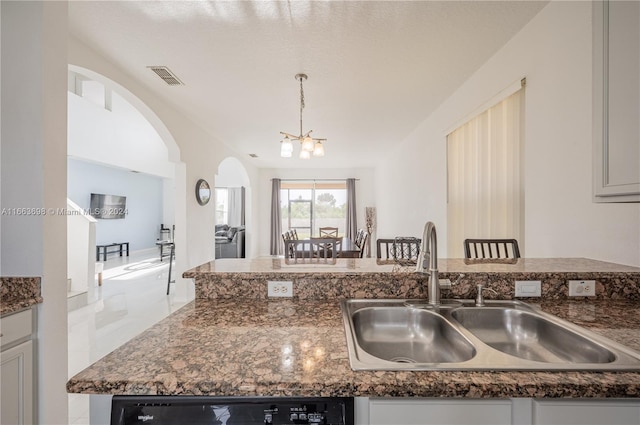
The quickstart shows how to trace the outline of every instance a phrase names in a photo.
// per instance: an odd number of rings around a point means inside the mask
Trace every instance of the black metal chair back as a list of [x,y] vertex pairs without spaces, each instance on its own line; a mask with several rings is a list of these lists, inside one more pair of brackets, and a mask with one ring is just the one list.
[[510,258],[520,258],[520,253],[517,240],[515,239],[465,239],[464,244],[465,258],[470,259],[476,259],[487,258],[491,259]]
[[363,235],[360,241],[360,244],[357,244],[358,248],[360,249],[359,254],[359,258],[363,258],[366,246],[366,243],[369,237],[369,235],[367,232],[363,232]]
[[413,237],[397,237],[392,239],[376,239],[377,251],[376,255],[378,259],[393,260],[404,260],[417,261],[420,251],[421,239]]

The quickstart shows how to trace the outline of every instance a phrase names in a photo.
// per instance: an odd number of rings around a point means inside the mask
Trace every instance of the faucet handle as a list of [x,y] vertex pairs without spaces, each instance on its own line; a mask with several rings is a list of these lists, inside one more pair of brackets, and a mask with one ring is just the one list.
[[487,290],[492,292],[497,295],[498,295],[497,291],[494,290],[490,288],[486,288],[481,284],[477,284],[477,295],[475,303],[476,306],[479,307],[485,306],[485,304],[483,294],[483,290]]
[[465,277],[465,274],[460,274],[457,279],[453,282],[452,283],[450,279],[442,279],[439,281],[441,289],[451,289],[452,286],[457,285],[460,281],[461,279]]

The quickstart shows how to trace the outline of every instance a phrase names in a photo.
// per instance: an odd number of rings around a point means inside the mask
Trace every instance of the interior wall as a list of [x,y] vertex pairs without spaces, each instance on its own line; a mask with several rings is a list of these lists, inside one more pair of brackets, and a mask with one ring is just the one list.
[[[401,144],[400,152],[384,161],[376,175],[376,197],[386,201],[378,207],[378,226],[399,234],[422,227],[427,219],[435,222],[439,233],[439,252],[442,257],[446,256],[446,152],[446,135],[489,99],[514,82],[526,76],[525,103],[524,178],[525,204],[525,241],[522,249],[525,257],[585,257],[631,265],[640,266],[640,203],[599,204],[592,202],[592,11],[590,2],[551,2],[545,8],[412,133]],[[407,185],[407,180],[418,184]]]
[[163,221],[163,182],[162,178],[82,161],[69,159],[68,164],[68,197],[81,208],[87,212],[90,208],[91,193],[126,196],[126,216],[122,219],[98,219],[96,225],[96,241],[98,245],[116,242],[129,242],[129,247],[131,251],[155,248],[155,242],[159,236],[160,225]]
[[[270,256],[270,218],[272,189],[271,184],[273,178],[288,179],[307,179],[311,180],[356,178],[356,196],[357,218],[357,228],[365,228],[365,207],[376,207],[374,184],[374,168],[336,169],[310,169],[298,168],[296,169],[261,169],[259,175],[259,184],[258,189],[259,197],[258,204],[260,213],[258,219],[259,246],[257,251],[259,256]],[[372,239],[375,240],[375,234]]]
[[15,2],[1,1],[0,5],[1,15],[1,118],[2,124],[0,141],[2,153],[1,176],[2,208],[39,208],[47,212],[11,216],[3,214],[1,219],[2,235],[1,273],[5,276],[41,276],[41,288],[44,302],[38,306],[36,357],[37,382],[35,388],[37,413],[35,423],[60,424],[68,422],[66,393],[67,365],[66,234],[66,215],[55,213],[66,209],[66,168],[67,110],[66,105],[67,71],[66,37],[67,29],[67,3],[63,1],[51,2]]
[[[111,110],[100,107],[89,100],[69,92],[68,97],[69,118],[68,129],[68,154],[73,157],[168,178],[174,178],[174,165],[169,160],[167,147],[156,130],[151,125],[132,105],[116,93],[111,93]],[[123,156],[123,152],[130,153]]]
[[177,186],[175,177],[171,179],[163,179],[163,191],[162,198],[163,202],[162,213],[162,223],[166,227],[172,227],[176,222],[176,190]]

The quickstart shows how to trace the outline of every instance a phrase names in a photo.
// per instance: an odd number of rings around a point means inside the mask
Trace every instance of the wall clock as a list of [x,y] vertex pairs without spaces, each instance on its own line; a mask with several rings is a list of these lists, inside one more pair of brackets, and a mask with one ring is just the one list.
[[211,190],[209,185],[205,179],[199,179],[196,184],[195,190],[197,202],[202,206],[206,205],[209,201],[211,196]]

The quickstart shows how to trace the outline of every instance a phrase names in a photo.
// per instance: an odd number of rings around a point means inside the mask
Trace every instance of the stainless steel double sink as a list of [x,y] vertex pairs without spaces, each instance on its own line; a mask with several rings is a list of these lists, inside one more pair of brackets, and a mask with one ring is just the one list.
[[486,301],[483,307],[475,307],[472,301],[444,300],[437,309],[417,300],[371,299],[354,299],[341,302],[351,366],[353,370],[592,370],[640,370],[640,354],[620,344],[519,301]]

